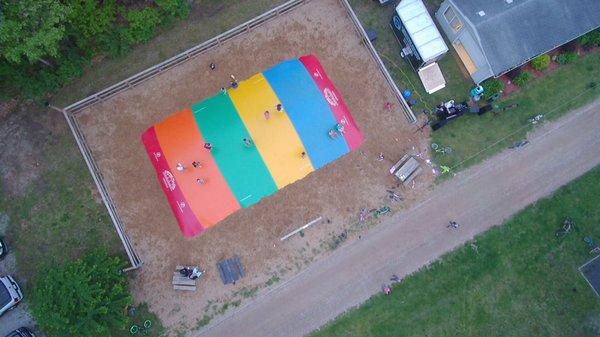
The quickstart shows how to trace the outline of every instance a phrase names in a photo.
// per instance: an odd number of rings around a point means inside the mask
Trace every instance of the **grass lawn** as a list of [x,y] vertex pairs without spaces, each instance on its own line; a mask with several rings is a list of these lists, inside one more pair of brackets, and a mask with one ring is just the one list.
[[[10,218],[7,236],[11,249],[17,259],[18,270],[17,279],[24,288],[26,302],[40,270],[75,259],[92,249],[103,247],[113,254],[127,258],[104,206],[98,201],[94,200],[92,179],[70,133],[56,134],[44,129],[38,132],[34,137],[44,137],[38,142],[44,144],[41,158],[30,158],[48,165],[41,165],[43,172],[40,178],[32,182],[24,196],[11,196],[0,186],[0,212],[7,214]],[[152,319],[154,326],[149,336],[159,336],[164,330],[157,317],[142,304],[136,317],[130,319],[131,324],[140,324],[139,320]],[[28,105],[29,114],[39,114],[38,121],[48,118],[46,113],[34,105]],[[128,328],[122,331],[113,331],[112,336],[121,337],[130,336]]]
[[[541,200],[498,227],[492,229],[476,238],[477,252],[468,244],[448,254],[428,267],[404,280],[389,296],[377,295],[357,309],[351,311],[313,335],[313,337],[348,336],[437,336],[500,336],[504,337],[539,336],[600,336],[600,301],[576,269],[592,257],[583,238],[588,235],[600,241],[600,167],[584,176],[559,190],[550,198]],[[567,215],[575,220],[574,231],[561,240],[553,235]]]
[[[400,57],[401,48],[389,24],[395,10],[395,6],[381,7],[376,1],[368,0],[349,0],[361,23],[365,29],[373,29],[378,33],[378,38],[374,44],[376,49],[400,90],[410,88],[420,103],[414,107],[415,114],[425,108],[431,109],[441,101],[452,99],[459,101],[466,99],[469,95],[469,91],[474,85],[467,73],[463,68],[457,55],[452,48],[439,63],[447,83],[445,88],[431,95],[426,93],[417,74],[408,63]],[[430,12],[440,6],[431,4],[429,6]],[[447,40],[446,45],[450,46]]]
[[[539,114],[545,114],[544,120],[556,119],[568,112],[592,101],[600,95],[600,53],[595,53],[580,59],[574,63],[563,66],[553,73],[532,82],[525,88],[507,97],[507,99],[500,102],[500,106],[517,103],[518,107],[496,115],[489,113],[481,116],[473,115],[466,115],[450,123],[439,130],[432,133],[432,142],[452,147],[454,151],[449,155],[434,153],[434,159],[437,164],[445,165],[457,169],[461,169],[477,163],[499,152],[515,142],[525,138],[527,132],[531,130],[533,126],[527,119]],[[596,86],[592,88],[593,81]]]
[[92,195],[92,179],[70,133],[66,133],[46,143],[42,157],[34,159],[49,164],[39,179],[31,183],[27,193],[22,197],[11,196],[4,192],[0,185],[0,210],[7,213],[11,219],[8,231],[11,245],[17,257],[20,276],[26,279],[34,279],[37,273],[42,267],[71,260],[94,248],[103,247],[116,254],[126,256],[108,215],[103,205],[95,201]]

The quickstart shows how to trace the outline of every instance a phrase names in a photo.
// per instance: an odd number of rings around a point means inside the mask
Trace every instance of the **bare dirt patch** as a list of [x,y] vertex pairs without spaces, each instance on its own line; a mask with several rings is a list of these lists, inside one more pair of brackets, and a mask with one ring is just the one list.
[[19,104],[18,100],[15,99],[0,103],[0,183],[4,192],[7,196],[16,197],[22,196],[26,193],[32,182],[36,181],[52,163],[42,161],[44,149],[48,143],[54,142],[57,134],[64,133],[64,120],[61,114],[55,111],[43,112],[42,108],[33,104]]
[[[366,225],[357,227],[357,214],[361,208],[376,208],[390,203],[385,190],[397,186],[388,168],[406,152],[419,152],[427,147],[427,133],[415,132],[416,126],[408,124],[397,101],[390,111],[384,109],[385,102],[394,102],[394,95],[338,0],[313,0],[144,83],[81,112],[77,118],[111,195],[126,226],[126,230],[145,265],[135,274],[132,285],[136,300],[147,302],[171,330],[199,327],[210,317],[221,313],[268,286],[299,271],[316,258],[324,257],[334,246],[334,238],[346,229],[354,229],[346,240],[354,240]],[[276,193],[250,208],[239,211],[197,238],[186,240],[181,234],[144,151],[140,136],[145,129],[173,113],[216,93],[223,86],[227,85],[230,73],[242,80],[284,60],[310,53],[316,54],[345,99],[365,137],[365,143],[360,149]],[[209,271],[195,293],[174,292],[171,286],[171,275],[178,264],[200,264]],[[216,268],[217,261],[240,254],[248,275],[234,286],[222,286]],[[402,203],[390,204],[395,211],[409,204],[425,191],[433,179],[427,170],[412,187],[395,189],[406,198]],[[324,220],[304,233],[282,243],[279,237],[321,215]],[[208,66],[212,62],[217,63],[217,71],[210,71]],[[377,161],[379,153],[385,154],[385,160]]]

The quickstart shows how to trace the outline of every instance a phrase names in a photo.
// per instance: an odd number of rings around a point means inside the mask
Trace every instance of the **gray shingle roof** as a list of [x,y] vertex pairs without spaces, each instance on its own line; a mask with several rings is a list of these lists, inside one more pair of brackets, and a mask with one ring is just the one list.
[[[525,62],[529,59],[572,40],[600,26],[600,0],[513,0],[511,4],[504,0],[452,0],[455,6],[471,21],[479,35],[481,45],[494,74],[498,75]],[[478,15],[480,11],[485,12],[483,16]]]

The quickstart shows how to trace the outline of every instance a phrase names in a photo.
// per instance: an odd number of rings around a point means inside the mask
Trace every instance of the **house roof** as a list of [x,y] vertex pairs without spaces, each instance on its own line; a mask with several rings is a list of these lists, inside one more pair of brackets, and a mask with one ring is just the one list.
[[448,48],[445,43],[441,35],[422,1],[423,0],[402,0],[396,8],[397,13],[403,23],[423,61],[426,62],[434,58],[447,52]]
[[494,74],[498,75],[525,62],[531,58],[555,48],[580,36],[600,26],[600,0],[450,0],[454,5],[470,22],[477,32],[479,41]]

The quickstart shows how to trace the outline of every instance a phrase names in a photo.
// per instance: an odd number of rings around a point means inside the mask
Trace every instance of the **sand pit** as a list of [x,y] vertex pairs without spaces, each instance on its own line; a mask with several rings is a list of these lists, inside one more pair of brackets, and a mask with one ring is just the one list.
[[[77,113],[76,118],[134,247],[144,264],[142,268],[134,272],[132,287],[136,300],[147,302],[170,329],[198,328],[204,323],[203,318],[220,314],[280,280],[289,277],[335,247],[336,236],[357,222],[359,211],[389,205],[396,211],[420,196],[433,179],[429,169],[417,179],[412,187],[395,189],[406,199],[400,203],[393,203],[387,197],[386,190],[397,185],[387,169],[406,152],[417,153],[427,148],[427,132],[415,132],[416,126],[409,124],[394,93],[358,34],[344,7],[338,0],[312,0],[193,58],[143,83]],[[229,84],[229,76],[234,73],[237,78],[247,78],[282,61],[308,54],[316,55],[346,102],[364,136],[364,142],[359,149],[285,187],[254,205],[236,212],[195,238],[187,239],[182,235],[139,137],[148,127],[218,91]],[[170,283],[176,264],[200,265],[208,271],[194,293],[175,292]],[[237,285],[222,286],[215,263],[238,254],[248,273]],[[320,216],[324,219],[309,229],[283,242],[278,238]],[[351,231],[346,240],[352,240],[359,232]],[[217,66],[214,71],[208,67],[213,61]],[[385,160],[378,161],[379,153],[384,153]],[[391,102],[391,109],[384,107]]]

